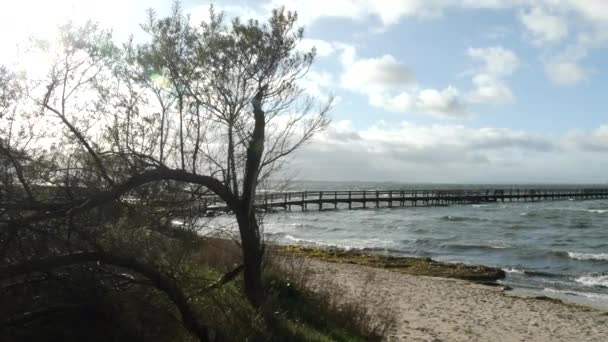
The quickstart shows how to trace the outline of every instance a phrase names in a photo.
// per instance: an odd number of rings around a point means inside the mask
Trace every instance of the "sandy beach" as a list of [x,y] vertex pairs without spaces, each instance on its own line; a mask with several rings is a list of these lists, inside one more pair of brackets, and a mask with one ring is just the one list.
[[500,287],[487,286],[461,280],[409,275],[365,266],[306,259],[304,266],[310,273],[312,287],[318,289],[330,283],[339,285],[344,292],[344,299],[354,301],[369,301],[372,305],[372,315],[382,317],[389,311],[396,321],[387,335],[387,341],[425,341],[432,342],[485,341],[524,342],[533,341],[544,342],[567,341],[608,341],[608,314],[602,311],[552,300],[518,297],[510,295]]

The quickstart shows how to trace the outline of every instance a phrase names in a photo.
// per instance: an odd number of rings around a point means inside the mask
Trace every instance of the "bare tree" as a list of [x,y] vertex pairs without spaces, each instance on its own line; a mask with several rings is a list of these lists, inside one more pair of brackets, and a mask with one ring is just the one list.
[[[304,94],[298,83],[308,70],[314,59],[314,51],[298,53],[295,46],[303,36],[303,30],[295,28],[296,15],[281,9],[275,11],[266,25],[253,20],[246,23],[234,18],[230,26],[224,25],[222,16],[210,9],[210,21],[194,28],[176,5],[170,17],[158,20],[151,12],[148,23],[144,27],[151,37],[151,43],[130,49],[130,63],[123,65],[123,84],[134,83],[129,91],[115,89],[126,105],[123,112],[116,114],[113,139],[109,141],[114,151],[122,151],[127,145],[130,163],[149,164],[143,172],[139,171],[135,176],[154,171],[164,178],[195,185],[189,192],[195,195],[201,186],[219,195],[236,215],[242,244],[245,286],[248,297],[256,306],[261,304],[263,295],[261,285],[261,263],[264,250],[255,204],[257,184],[278,168],[286,157],[327,124],[326,113],[332,101],[316,106],[315,102]],[[153,117],[142,115],[145,106],[160,108],[160,115]]]
[[[296,27],[297,14],[280,9],[275,10],[267,23],[235,19],[227,26],[222,15],[210,10],[210,20],[194,26],[176,4],[169,18],[158,19],[152,11],[144,28],[150,34],[150,42],[139,46],[130,41],[120,49],[112,44],[110,35],[90,24],[81,28],[65,27],[57,48],[49,52],[53,61],[46,74],[26,81],[21,108],[12,110],[13,121],[19,121],[20,135],[6,134],[0,142],[6,187],[19,181],[19,195],[4,198],[5,209],[1,214],[2,244],[8,246],[24,230],[55,234],[52,227],[62,227],[62,238],[46,252],[34,253],[41,260],[34,265],[55,265],[54,261],[90,260],[73,250],[78,240],[78,251],[89,250],[110,263],[155,277],[148,266],[135,265],[120,255],[120,249],[107,249],[107,215],[122,216],[112,210],[140,210],[147,217],[145,226],[163,234],[170,230],[172,218],[191,215],[193,223],[206,209],[175,213],[165,207],[161,212],[152,206],[165,199],[181,208],[196,209],[196,201],[209,194],[217,195],[234,214],[238,223],[242,253],[242,267],[246,296],[256,308],[264,303],[264,294],[261,280],[264,245],[255,203],[258,184],[279,169],[289,155],[327,125],[331,100],[320,104],[305,94],[298,84],[314,60],[315,52],[300,53],[295,47],[303,36],[303,30]],[[188,310],[182,311],[180,295],[162,280],[156,284],[180,307],[184,321],[188,320]],[[32,265],[25,250],[21,258],[9,259],[7,267]],[[17,105],[16,95],[2,95],[3,113]],[[189,328],[197,333],[205,329],[188,322]],[[60,256],[50,250],[71,251]],[[11,126],[7,119],[1,129]],[[121,238],[113,236],[115,246]]]

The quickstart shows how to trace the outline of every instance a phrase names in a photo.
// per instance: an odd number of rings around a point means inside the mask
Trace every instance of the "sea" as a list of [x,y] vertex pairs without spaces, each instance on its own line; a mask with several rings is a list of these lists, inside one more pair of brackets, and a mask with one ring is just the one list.
[[[440,261],[501,267],[506,273],[506,278],[500,282],[514,289],[513,293],[525,296],[546,296],[608,310],[608,199],[595,200],[574,200],[451,205],[438,207],[376,208],[349,210],[310,210],[278,211],[263,215],[263,229],[266,239],[275,243],[319,247],[336,247],[388,255],[428,257]],[[417,184],[358,182],[292,182],[288,188],[281,187],[282,191],[319,190],[380,190],[523,189],[608,187],[608,185],[538,184]],[[234,231],[235,225],[231,216],[225,215],[205,221],[206,230]]]

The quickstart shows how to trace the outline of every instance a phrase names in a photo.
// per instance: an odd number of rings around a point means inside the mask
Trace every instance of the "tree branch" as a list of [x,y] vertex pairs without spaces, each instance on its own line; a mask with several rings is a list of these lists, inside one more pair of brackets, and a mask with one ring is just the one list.
[[78,129],[69,122],[63,113],[60,112],[56,109],[48,105],[48,101],[44,101],[43,104],[44,108],[45,108],[56,114],[74,135],[91,156],[92,157],[102,176],[108,183],[109,185],[113,186],[114,182],[109,176],[101,160],[82,134],[78,130]]
[[206,287],[195,292],[189,296],[189,299],[198,296],[205,294],[221,287],[235,279],[242,271],[244,269],[244,265],[239,265],[238,267],[222,275],[222,277],[212,284]]
[[94,252],[90,253],[80,253],[61,256],[51,257],[44,259],[28,261],[17,265],[13,265],[0,268],[0,274],[2,278],[6,278],[28,273],[44,271],[60,267],[82,263],[95,262],[99,262],[132,270],[140,274],[149,279],[155,288],[165,293],[170,300],[174,303],[180,312],[184,326],[191,332],[195,334],[202,341],[208,341],[208,328],[199,322],[185,295],[175,281],[161,272],[153,265],[132,257],[124,256],[102,252]]
[[92,196],[74,203],[62,209],[29,217],[9,223],[16,227],[44,220],[52,219],[61,217],[67,214],[73,215],[84,212],[117,199],[126,193],[148,183],[164,180],[171,180],[201,185],[207,187],[222,199],[230,208],[235,209],[238,205],[238,200],[223,183],[214,177],[202,175],[193,174],[183,170],[161,168],[153,170],[150,170],[134,176],[124,183],[115,186],[109,190],[100,192]]

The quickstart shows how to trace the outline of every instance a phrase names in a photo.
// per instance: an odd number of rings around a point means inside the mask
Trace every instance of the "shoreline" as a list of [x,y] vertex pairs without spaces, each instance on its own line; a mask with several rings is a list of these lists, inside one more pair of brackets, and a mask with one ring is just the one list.
[[[289,273],[301,277],[305,274],[307,288],[314,292],[322,292],[327,288],[336,289],[335,300],[369,307],[372,319],[381,320],[391,317],[394,323],[386,335],[387,341],[418,341],[435,342],[496,341],[513,342],[528,341],[545,342],[576,341],[599,342],[608,341],[608,312],[592,307],[544,296],[527,295],[495,286],[469,280],[396,272],[394,267],[382,267],[358,264],[353,260],[331,261],[292,252],[294,247],[268,243],[269,256],[279,263]],[[233,241],[220,239],[209,239],[208,244],[226,251],[235,251]],[[430,264],[430,259],[417,258]]]
[[506,295],[530,299],[559,301],[565,305],[579,306],[608,313],[608,304],[566,291],[560,292],[549,292],[542,289],[522,287],[513,287],[503,282],[508,272],[500,268],[482,265],[473,265],[435,260],[427,257],[411,257],[384,255],[379,253],[372,253],[360,250],[346,249],[335,247],[320,248],[297,245],[271,245],[280,253],[292,254],[296,256],[315,259],[326,262],[353,264],[388,270],[394,272],[403,273],[415,276],[423,276],[447,279],[458,279],[482,285],[500,288]]
[[594,308],[545,297],[534,297],[516,296],[496,286],[489,286],[465,280],[415,275],[351,263],[333,262],[304,257],[306,268],[310,271],[313,285],[312,290],[321,289],[329,283],[338,284],[344,291],[344,300],[357,301],[369,301],[374,312],[380,317],[385,317],[387,310],[391,310],[396,321],[390,330],[386,340],[393,341],[503,341],[507,342],[524,341],[550,342],[557,341],[581,341],[598,342],[608,340],[608,313]]

